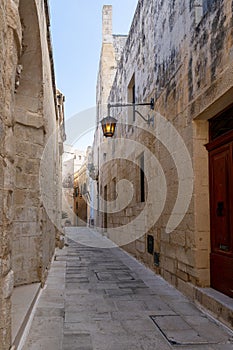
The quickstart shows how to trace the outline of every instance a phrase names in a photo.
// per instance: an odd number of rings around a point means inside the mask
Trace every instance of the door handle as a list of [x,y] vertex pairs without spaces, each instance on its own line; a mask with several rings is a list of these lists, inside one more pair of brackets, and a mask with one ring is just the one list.
[[219,249],[226,252],[230,252],[228,251],[230,250],[228,245],[222,244],[220,244]]
[[217,216],[221,216],[219,217],[223,216],[224,204],[224,202],[218,202],[217,204],[217,208],[216,212]]

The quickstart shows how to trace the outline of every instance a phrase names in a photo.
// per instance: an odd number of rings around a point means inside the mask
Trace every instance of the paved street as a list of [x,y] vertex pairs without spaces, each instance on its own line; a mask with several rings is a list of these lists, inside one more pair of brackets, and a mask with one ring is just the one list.
[[[232,334],[223,327],[211,320],[191,303],[184,296],[158,276],[118,248],[105,249],[101,241],[107,241],[86,228],[76,229],[70,228],[68,235],[68,247],[57,251],[49,275],[46,286],[42,291],[36,307],[33,320],[23,350],[60,350],[167,350],[171,349],[200,350],[233,350],[233,341]],[[95,248],[78,243],[83,238]]]

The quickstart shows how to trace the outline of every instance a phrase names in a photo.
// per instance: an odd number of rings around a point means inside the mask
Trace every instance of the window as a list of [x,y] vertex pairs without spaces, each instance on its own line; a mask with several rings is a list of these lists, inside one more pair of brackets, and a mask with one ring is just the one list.
[[210,141],[212,141],[221,136],[233,130],[233,105],[231,105],[231,106],[216,116],[210,119],[209,122],[209,127]]
[[195,21],[195,25],[198,25],[200,22],[203,16],[203,6],[202,1],[205,1],[203,0],[195,0],[194,3],[194,9]]
[[78,188],[77,186],[74,190],[75,197],[78,197],[78,191],[79,193]]
[[144,165],[144,152],[140,157],[139,161],[140,173],[140,202],[145,202],[145,182]]
[[[135,83],[132,87],[132,103],[135,103],[136,102],[135,97]],[[135,121],[135,109],[134,107],[132,113],[133,111],[133,121]]]
[[196,25],[198,25],[205,14],[206,14],[214,9],[216,4],[218,4],[218,0],[194,0],[195,22]]
[[215,3],[217,3],[217,0],[202,0],[203,10],[203,15],[210,11],[211,11],[211,10]]
[[[136,102],[135,85],[135,76],[133,73],[133,75],[130,82],[128,86],[128,103],[134,103]],[[131,107],[129,107],[128,110],[128,122],[130,126],[135,120],[135,108]]]
[[154,252],[154,237],[151,235],[147,235],[147,252],[151,254],[155,253]]

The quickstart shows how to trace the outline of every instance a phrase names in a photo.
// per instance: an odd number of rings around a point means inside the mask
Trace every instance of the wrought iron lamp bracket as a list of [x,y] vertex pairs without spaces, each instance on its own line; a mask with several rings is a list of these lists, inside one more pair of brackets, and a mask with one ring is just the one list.
[[153,127],[154,125],[154,119],[153,115],[151,118],[148,114],[147,120],[138,110],[135,109],[136,106],[150,106],[150,109],[153,110],[154,110],[154,98],[151,98],[151,101],[148,103],[113,103],[109,103],[108,106],[108,116],[110,116],[110,109],[116,107],[133,107],[135,112],[149,125],[152,124]]

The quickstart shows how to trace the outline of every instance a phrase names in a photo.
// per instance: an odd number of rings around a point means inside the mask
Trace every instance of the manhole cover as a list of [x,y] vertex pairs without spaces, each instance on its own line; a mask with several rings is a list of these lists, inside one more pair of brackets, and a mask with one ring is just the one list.
[[120,272],[117,271],[113,272],[95,272],[96,275],[99,281],[115,281],[117,282],[130,281],[134,280],[134,278],[130,273],[126,272]]
[[113,277],[113,274],[109,273],[106,273],[96,272],[96,275],[99,281],[114,281],[116,279],[114,275]]
[[160,315],[158,316],[149,316],[153,321],[160,331],[165,337],[171,345],[194,345],[209,344],[209,341],[208,341],[198,334],[198,332],[189,325],[183,318],[178,315]]

